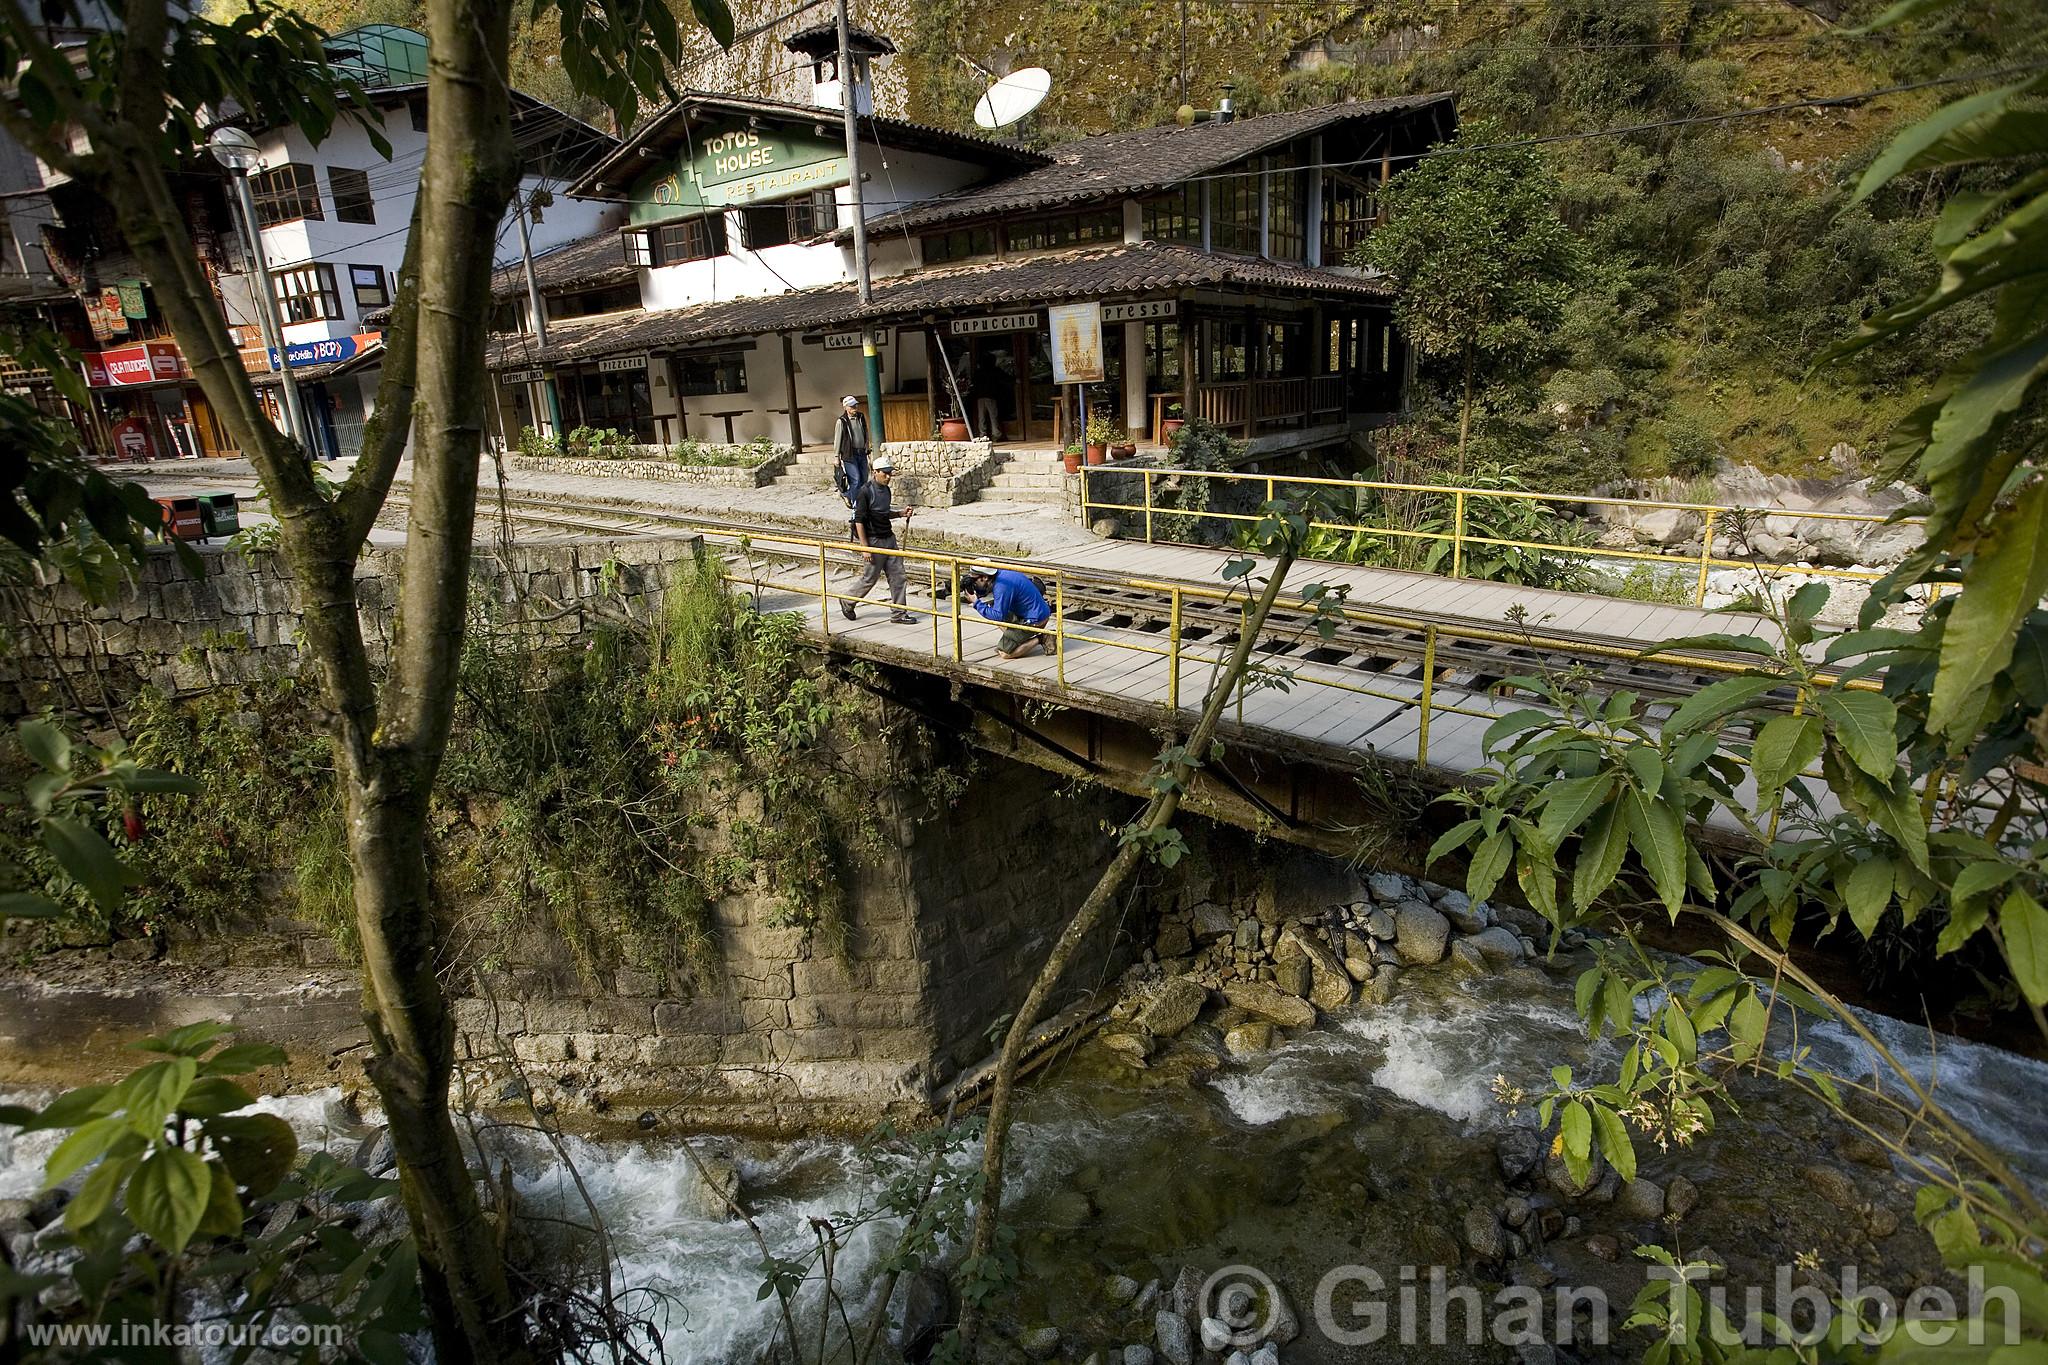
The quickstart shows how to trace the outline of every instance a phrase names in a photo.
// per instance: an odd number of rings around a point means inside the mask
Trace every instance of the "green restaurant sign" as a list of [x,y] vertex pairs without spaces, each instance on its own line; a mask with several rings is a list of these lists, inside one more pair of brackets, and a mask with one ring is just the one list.
[[683,159],[678,169],[647,179],[634,189],[630,220],[637,225],[681,217],[705,208],[722,208],[787,198],[849,183],[842,142],[808,134],[742,126],[722,131],[703,130],[683,147]]

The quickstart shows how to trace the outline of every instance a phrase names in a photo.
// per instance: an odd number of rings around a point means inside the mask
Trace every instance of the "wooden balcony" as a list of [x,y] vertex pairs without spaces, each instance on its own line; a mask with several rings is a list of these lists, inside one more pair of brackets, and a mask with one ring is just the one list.
[[1202,384],[1195,385],[1193,414],[1239,436],[1251,436],[1278,430],[1295,429],[1344,420],[1347,403],[1346,377],[1339,375],[1317,375]]

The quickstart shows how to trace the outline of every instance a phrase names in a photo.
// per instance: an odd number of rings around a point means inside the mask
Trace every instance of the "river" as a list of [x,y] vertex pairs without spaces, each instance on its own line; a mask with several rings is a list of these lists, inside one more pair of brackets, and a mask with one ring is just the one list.
[[[1057,1326],[1062,1360],[1150,1340],[1151,1313],[1115,1303],[1103,1286],[1112,1275],[1170,1286],[1181,1268],[1250,1267],[1281,1285],[1306,1329],[1281,1355],[1285,1362],[1512,1359],[1498,1343],[1467,1344],[1454,1310],[1450,1342],[1357,1345],[1370,1317],[1356,1266],[1380,1276],[1389,1320],[1397,1319],[1403,1268],[1449,1263],[1451,1277],[1494,1285],[1503,1274],[1458,1269],[1462,1224],[1469,1209],[1499,1207],[1507,1194],[1495,1151],[1514,1118],[1494,1095],[1495,1079],[1536,1088],[1555,1064],[1599,1064],[1568,1004],[1573,961],[1473,978],[1441,970],[1407,972],[1389,1004],[1357,1006],[1256,1058],[1220,1062],[1202,1024],[1142,1071],[1100,1046],[1085,1045],[1028,1090],[1016,1126],[1011,1203],[1024,1277],[1004,1332]],[[1601,1292],[1616,1313],[1610,1346],[1585,1341],[1598,1313],[1574,1320],[1580,1359],[1637,1359],[1642,1345],[1617,1326],[1644,1273],[1628,1249],[1654,1238],[1727,1261],[1729,1282],[1770,1284],[1775,1266],[1802,1254],[1902,1292],[1939,1275],[1930,1247],[1911,1225],[1912,1194],[1875,1153],[1841,1142],[1839,1125],[1774,1081],[1740,1085],[1741,1111],[1682,1154],[1642,1144],[1642,1174],[1664,1183],[1681,1173],[1700,1188],[1699,1207],[1675,1227],[1628,1215],[1620,1202],[1563,1205],[1579,1225],[1514,1263],[1513,1278],[1541,1289],[1548,1279]],[[616,1242],[619,1275],[659,1324],[670,1360],[735,1365],[757,1358],[777,1326],[772,1306],[758,1298],[760,1254],[745,1226],[728,1218],[674,1142],[569,1140],[569,1149]],[[738,1168],[747,1205],[780,1253],[810,1245],[812,1218],[840,1219],[910,1169],[904,1156],[871,1161],[854,1141],[823,1138],[790,1142],[709,1141]],[[1869,1015],[1888,1045],[1915,1062],[1950,1107],[2038,1179],[2048,1179],[2048,1065],[1984,1046],[1945,1039],[1932,1060],[1924,1033]],[[536,1210],[581,1221],[582,1198],[549,1152],[518,1138],[519,1189]],[[837,1263],[852,1313],[897,1225],[876,1219],[849,1236]],[[52,1139],[0,1132],[0,1198],[33,1193]],[[358,1139],[325,1130],[328,1094],[265,1101],[311,1140],[352,1152]],[[1852,1035],[1828,1025],[1801,1038],[1838,1075],[1868,1075],[1868,1058]],[[1335,1270],[1340,1288],[1319,1325],[1316,1288]],[[1428,1318],[1427,1270],[1417,1270],[1419,1320]],[[1601,1256],[1597,1233],[1615,1238],[1619,1258]],[[1816,1180],[1815,1165],[1849,1182]]]

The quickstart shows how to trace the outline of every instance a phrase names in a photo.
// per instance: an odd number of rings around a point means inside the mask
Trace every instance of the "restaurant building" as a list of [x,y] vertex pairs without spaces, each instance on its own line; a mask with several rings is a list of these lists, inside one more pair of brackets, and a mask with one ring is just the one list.
[[[894,51],[886,38],[857,32],[854,63],[873,286],[865,307],[853,279],[851,203],[831,31],[820,27],[788,40],[814,67],[813,105],[691,93],[654,118],[571,187],[572,194],[624,206],[625,221],[537,260],[548,338],[540,345],[517,272],[499,272],[501,314],[492,352],[503,440],[583,426],[614,428],[645,444],[758,439],[814,446],[829,440],[839,394],[864,392],[860,327],[875,329],[882,359],[885,439],[930,439],[940,418],[959,415],[1003,446],[1048,446],[1076,439],[1083,403],[1145,443],[1173,416],[1201,416],[1245,438],[1259,454],[1333,449],[1402,406],[1409,366],[1390,316],[1391,282],[1345,263],[1378,218],[1378,192],[1402,158],[1452,134],[1456,108],[1447,94],[1353,103],[1239,119],[1222,110],[1190,125],[1111,133],[1041,150],[872,115],[867,66]],[[1091,364],[1078,371],[1054,351],[1085,334]]]

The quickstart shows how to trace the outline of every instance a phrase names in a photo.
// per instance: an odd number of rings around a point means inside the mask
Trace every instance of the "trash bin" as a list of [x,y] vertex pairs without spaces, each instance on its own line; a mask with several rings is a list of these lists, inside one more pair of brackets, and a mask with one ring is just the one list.
[[155,498],[162,512],[161,537],[165,539],[204,540],[205,534],[199,499],[190,497]]
[[217,493],[206,495],[200,495],[197,499],[204,535],[210,537],[231,535],[239,530],[238,503],[237,495],[230,493]]

